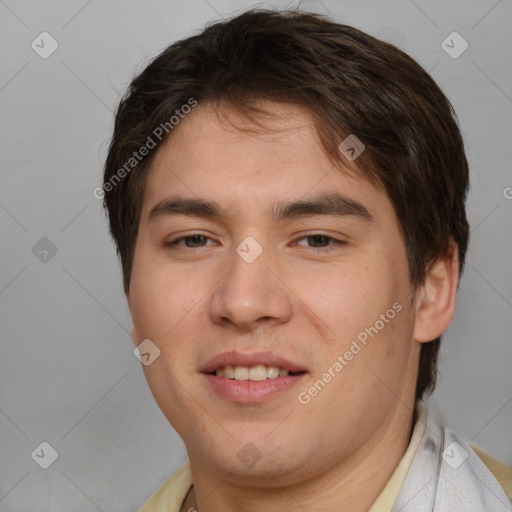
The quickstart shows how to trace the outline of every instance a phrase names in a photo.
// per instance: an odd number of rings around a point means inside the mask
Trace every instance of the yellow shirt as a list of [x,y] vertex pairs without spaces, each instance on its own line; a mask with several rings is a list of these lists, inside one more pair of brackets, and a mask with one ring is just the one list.
[[[420,400],[417,404],[417,420],[415,424],[409,445],[402,459],[387,484],[368,512],[390,512],[397,498],[410,465],[422,438],[425,428],[426,412],[423,404]],[[140,512],[179,512],[182,504],[192,484],[192,477],[189,460],[174,473],[169,478],[143,506]]]

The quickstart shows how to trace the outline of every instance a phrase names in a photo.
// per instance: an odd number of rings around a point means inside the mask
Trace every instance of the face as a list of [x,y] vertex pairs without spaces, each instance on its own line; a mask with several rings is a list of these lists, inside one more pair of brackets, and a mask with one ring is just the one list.
[[143,370],[154,397],[165,416],[184,440],[191,460],[244,479],[280,478],[280,482],[295,482],[331,467],[379,441],[383,428],[407,410],[401,402],[413,402],[419,346],[414,340],[415,309],[406,256],[393,207],[384,193],[353,171],[333,165],[320,146],[311,117],[298,107],[267,104],[274,114],[260,130],[228,107],[218,115],[209,107],[200,105],[181,122],[155,156],[148,174],[128,298],[134,326],[133,340],[136,345],[149,338],[161,354]]

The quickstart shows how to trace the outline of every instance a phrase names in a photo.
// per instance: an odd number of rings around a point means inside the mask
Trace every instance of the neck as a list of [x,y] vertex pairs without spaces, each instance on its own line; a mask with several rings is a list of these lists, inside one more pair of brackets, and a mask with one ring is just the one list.
[[413,410],[400,405],[394,413],[362,447],[347,458],[329,466],[307,473],[311,468],[300,468],[301,478],[291,478],[287,475],[269,478],[264,481],[252,480],[248,484],[248,477],[228,473],[223,476],[222,469],[205,465],[204,460],[189,453],[194,487],[183,504],[182,511],[189,511],[190,507],[200,512],[212,512],[220,510],[227,512],[282,512],[284,505],[287,511],[294,512],[329,510],[340,510],[340,503],[343,503],[343,510],[354,512],[367,512],[387,483],[403,456],[410,441],[413,424]]

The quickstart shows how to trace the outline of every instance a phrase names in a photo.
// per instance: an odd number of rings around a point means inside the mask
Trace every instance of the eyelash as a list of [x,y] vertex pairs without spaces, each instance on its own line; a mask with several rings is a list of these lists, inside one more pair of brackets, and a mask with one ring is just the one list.
[[[326,252],[330,250],[335,246],[342,246],[347,244],[347,242],[335,238],[321,233],[310,233],[301,237],[296,240],[298,241],[310,238],[317,236],[323,237],[327,241],[331,243],[325,247],[307,247],[316,250],[315,252]],[[200,236],[210,240],[212,239],[207,236],[200,233],[195,233],[187,236],[180,237],[172,241],[166,243],[165,246],[174,249],[179,247],[184,250],[191,250],[200,249],[206,246],[192,247],[187,247],[179,246],[178,243],[182,241]]]

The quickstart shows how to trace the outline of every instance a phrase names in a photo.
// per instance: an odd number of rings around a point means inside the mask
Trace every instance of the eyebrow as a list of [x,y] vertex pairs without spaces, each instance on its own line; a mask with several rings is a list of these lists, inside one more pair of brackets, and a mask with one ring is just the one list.
[[[271,211],[274,221],[318,215],[352,216],[371,223],[373,218],[367,208],[360,203],[342,194],[336,193],[325,193],[309,199],[283,203],[282,202],[274,203]],[[218,220],[228,216],[224,209],[217,203],[213,201],[199,198],[189,198],[174,196],[157,203],[151,210],[149,216],[149,223],[159,218],[176,215],[183,215]]]

